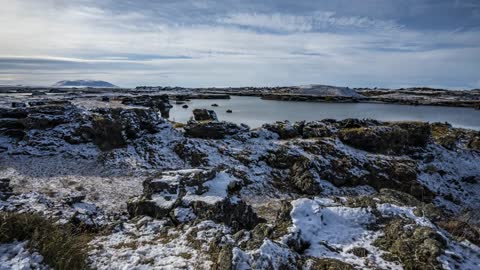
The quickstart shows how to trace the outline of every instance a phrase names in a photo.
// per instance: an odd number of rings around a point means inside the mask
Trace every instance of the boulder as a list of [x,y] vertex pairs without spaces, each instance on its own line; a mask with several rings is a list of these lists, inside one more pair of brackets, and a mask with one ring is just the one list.
[[195,109],[193,110],[194,120],[197,121],[218,121],[217,115],[216,114],[213,110],[201,109]]
[[203,123],[195,122],[189,122],[184,128],[185,132],[185,136],[194,138],[209,139],[222,139],[228,136],[232,136],[241,133],[250,131],[249,127],[243,124],[239,125],[233,123],[227,122],[201,122]]

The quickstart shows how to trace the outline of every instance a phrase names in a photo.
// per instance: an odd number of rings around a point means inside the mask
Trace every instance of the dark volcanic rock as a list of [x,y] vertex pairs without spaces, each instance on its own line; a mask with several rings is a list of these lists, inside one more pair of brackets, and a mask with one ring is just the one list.
[[12,102],[12,108],[22,108],[26,107],[26,104],[22,102]]
[[413,147],[424,147],[430,139],[431,137],[430,127],[428,123],[414,122],[396,122],[392,123],[385,123],[386,125],[349,128],[341,129],[338,134],[339,137],[343,142],[356,148],[371,152],[377,153],[398,155],[403,153]]
[[201,109],[195,109],[193,110],[194,120],[199,121],[218,121],[217,115],[216,114],[213,110]]
[[340,130],[339,137],[343,142],[356,148],[371,152],[388,154],[389,153],[398,153],[403,149],[407,142],[408,133],[404,130],[398,127],[382,126],[373,126],[369,127],[349,128]]
[[127,97],[123,99],[122,104],[142,106],[151,108],[151,109],[160,111],[163,118],[169,118],[169,112],[173,105],[170,104],[168,95],[145,95],[143,96],[131,97]]
[[441,255],[446,247],[446,242],[442,236],[435,232],[432,228],[419,226],[400,219],[396,219],[387,224],[384,230],[385,234],[374,241],[374,245],[382,249],[391,252],[384,255],[384,258],[391,261],[400,261],[406,269],[441,269],[436,257]]
[[195,167],[203,165],[206,165],[208,162],[208,158],[206,154],[200,151],[193,146],[187,143],[187,140],[185,140],[175,145],[175,146],[173,150],[180,158],[188,162],[193,166]]
[[265,124],[261,127],[263,128],[278,134],[281,140],[282,139],[289,139],[294,138],[300,136],[302,132],[301,130],[303,127],[303,122],[298,122],[293,124],[288,121],[278,121],[272,124]]
[[0,108],[0,118],[14,118],[16,119],[25,118],[28,116],[28,112],[24,109],[14,109]]
[[289,178],[295,188],[303,194],[312,195],[318,195],[322,190],[311,171],[312,167],[311,161],[305,158],[302,158],[294,163],[290,170]]
[[189,122],[185,127],[185,136],[194,138],[211,139],[222,139],[227,136],[231,136],[240,133],[249,131],[249,127],[245,125],[237,125],[233,123],[227,122],[207,122],[203,123],[193,122]]
[[228,197],[220,202],[213,204],[209,204],[202,201],[194,201],[191,205],[195,214],[200,218],[213,220],[217,222],[220,222],[232,227],[232,229],[236,231],[242,229],[252,229],[259,223],[265,221],[258,217],[251,207],[241,200],[240,201],[232,202]]
[[16,119],[12,118],[0,118],[0,129],[18,129],[23,130],[25,127],[25,125],[20,121]]
[[[203,220],[211,220],[228,225],[234,230],[247,229],[252,229],[259,223],[265,221],[256,215],[251,206],[247,204],[237,197],[230,194],[216,201],[204,201],[201,197],[191,196],[185,200],[187,191],[196,195],[201,195],[209,191],[208,187],[203,185],[208,181],[213,181],[220,169],[216,168],[211,170],[188,173],[185,175],[177,175],[176,181],[172,181],[170,176],[165,181],[161,176],[157,178],[144,181],[144,191],[142,196],[130,200],[127,204],[127,209],[131,216],[146,215],[156,218],[162,218],[172,216],[176,207],[185,207],[191,209],[195,218]],[[178,219],[177,222],[185,222]]]
[[327,123],[319,121],[314,121],[312,122],[306,122],[303,127],[302,133],[302,137],[305,138],[327,137],[333,135],[332,128]]
[[13,193],[13,190],[11,186],[10,187],[10,182],[11,180],[7,178],[2,178],[4,179],[0,179],[0,200],[5,200],[9,198]]
[[73,133],[65,139],[71,143],[82,143],[91,141],[95,143],[101,150],[106,151],[126,146],[128,140],[138,138],[145,134],[159,132],[158,125],[165,122],[152,110],[144,109],[126,109],[116,108],[114,109],[99,109],[95,111],[91,119],[73,131]]

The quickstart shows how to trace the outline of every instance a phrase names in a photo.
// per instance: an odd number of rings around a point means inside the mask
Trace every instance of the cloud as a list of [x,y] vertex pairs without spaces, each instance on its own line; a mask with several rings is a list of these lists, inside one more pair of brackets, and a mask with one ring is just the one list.
[[62,79],[104,79],[122,86],[130,86],[150,84],[198,86],[270,85],[320,83],[356,86],[399,86],[415,84],[422,85],[469,86],[477,83],[480,66],[480,31],[471,28],[430,30],[416,29],[399,22],[403,18],[364,16],[364,10],[359,15],[351,14],[355,7],[350,7],[348,12],[336,8],[333,4],[327,5],[332,11],[313,9],[307,12],[316,2],[302,2],[302,9],[291,2],[247,1],[243,4],[233,1],[164,1],[160,2],[142,1],[31,1],[26,0],[10,1],[0,0],[0,37],[0,69],[4,77],[15,83],[49,84]]
[[333,12],[316,12],[312,15],[302,16],[276,13],[272,14],[245,13],[231,14],[217,20],[218,23],[237,26],[248,27],[259,30],[268,30],[278,32],[317,32],[340,30],[358,30],[360,29],[372,31],[392,31],[401,29],[404,27],[392,21],[377,20],[366,17],[362,17],[352,16],[353,17],[338,16]]

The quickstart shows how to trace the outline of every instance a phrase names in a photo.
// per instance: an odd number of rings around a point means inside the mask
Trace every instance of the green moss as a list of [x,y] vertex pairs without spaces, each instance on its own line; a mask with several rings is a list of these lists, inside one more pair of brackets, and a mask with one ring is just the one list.
[[57,224],[52,220],[44,218],[37,214],[23,213],[0,213],[0,242],[5,243],[16,241],[28,241],[29,247],[39,252],[44,257],[44,262],[55,269],[86,269],[87,265],[86,261],[89,248],[88,244],[94,235],[80,231],[72,225],[61,225]]
[[387,224],[384,230],[384,235],[378,238],[374,241],[373,245],[391,253],[383,257],[390,261],[399,261],[404,267],[404,269],[440,269],[437,259],[443,252],[446,245],[445,240],[432,229],[428,227],[422,227],[400,219],[396,219]]
[[310,258],[306,264],[310,267],[307,269],[316,270],[353,270],[354,268],[353,266],[349,264],[335,259],[323,258],[322,259],[316,258]]

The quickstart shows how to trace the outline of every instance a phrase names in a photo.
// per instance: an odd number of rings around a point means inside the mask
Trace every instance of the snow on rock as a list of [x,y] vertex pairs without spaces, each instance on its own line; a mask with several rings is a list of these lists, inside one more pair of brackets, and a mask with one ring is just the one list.
[[458,213],[466,209],[480,209],[480,183],[474,183],[462,180],[468,177],[480,177],[480,156],[478,152],[461,149],[454,151],[449,150],[437,145],[429,146],[429,151],[434,160],[429,160],[420,164],[419,169],[421,172],[418,177],[418,181],[422,183],[430,189],[440,195],[436,199],[436,203],[454,212]]
[[[293,207],[291,214],[293,225],[291,229],[292,233],[299,232],[301,239],[311,244],[304,254],[319,258],[325,257],[339,259],[360,266],[365,266],[365,263],[372,263],[381,267],[386,266],[398,268],[396,264],[383,260],[381,257],[382,252],[373,246],[372,243],[380,234],[378,232],[369,230],[367,226],[375,222],[375,216],[371,213],[371,209],[363,208],[351,208],[337,205],[333,201],[324,199],[307,199],[303,198],[291,202]],[[363,247],[370,252],[365,261],[348,252],[353,248]]]
[[164,220],[153,220],[149,218],[145,218],[135,223],[125,223],[121,230],[110,235],[99,237],[93,241],[90,259],[92,268],[99,269],[209,269],[213,264],[209,256],[208,251],[210,247],[210,242],[214,239],[214,235],[220,232],[228,233],[229,229],[224,226],[216,224],[210,221],[202,222],[195,226],[187,226],[182,229],[168,226],[168,223]]
[[187,193],[182,199],[186,204],[190,203],[194,201],[201,201],[210,204],[214,204],[220,202],[226,198],[228,194],[227,193],[227,189],[230,183],[237,180],[228,174],[224,171],[217,173],[215,177],[211,180],[204,182],[203,185],[207,190],[206,192],[200,195],[197,195],[194,193],[195,189],[187,188]]
[[27,242],[25,241],[23,242],[17,242],[4,244],[0,244],[0,270],[27,270],[31,269],[46,270],[51,268],[46,266],[42,263],[43,259],[41,255],[36,252],[32,252],[27,249]]
[[384,204],[379,204],[378,203],[377,208],[383,216],[394,217],[398,216],[408,218],[413,220],[418,225],[432,228],[436,228],[435,227],[429,219],[423,216],[419,217],[414,214],[414,211],[415,207],[408,207],[395,205],[387,203]]
[[254,259],[251,266],[255,269],[296,269],[297,261],[296,263],[297,258],[291,251],[288,247],[270,240],[265,240],[258,250],[257,250],[251,255]]

